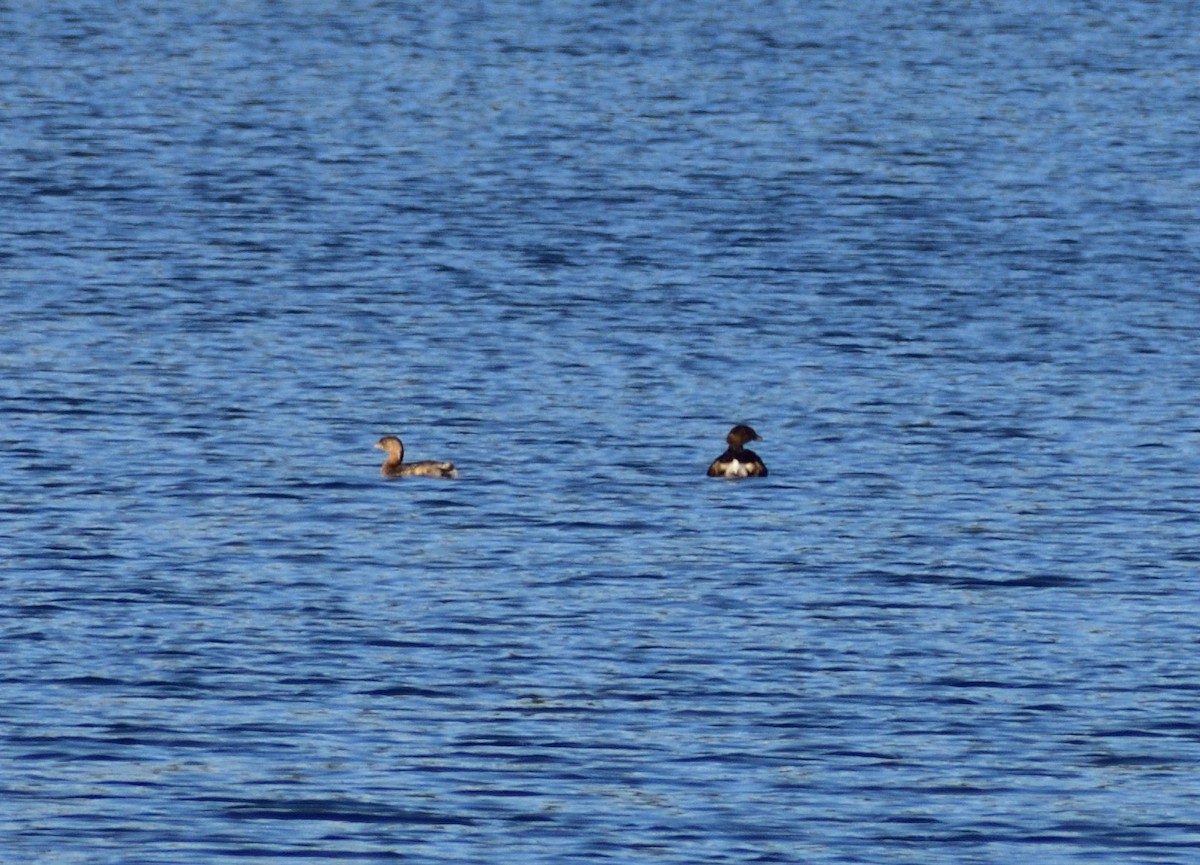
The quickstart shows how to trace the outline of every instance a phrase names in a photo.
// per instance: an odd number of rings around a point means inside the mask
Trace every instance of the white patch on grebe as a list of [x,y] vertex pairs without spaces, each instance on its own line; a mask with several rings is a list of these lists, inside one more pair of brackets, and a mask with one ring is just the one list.
[[726,478],[744,478],[748,476],[748,471],[739,460],[734,459],[726,465],[724,474]]

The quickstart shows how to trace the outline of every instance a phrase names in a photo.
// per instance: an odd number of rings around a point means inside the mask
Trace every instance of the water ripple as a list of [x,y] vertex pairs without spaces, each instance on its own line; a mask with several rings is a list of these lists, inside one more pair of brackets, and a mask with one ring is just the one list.
[[[86,4],[72,12],[6,8],[0,238],[0,548],[3,849],[21,861],[169,863],[274,860],[785,862],[1185,861],[1200,843],[1194,618],[1200,526],[1193,481],[1200,466],[1193,43],[1177,9],[1124,4],[1031,17],[1013,4],[965,9],[766,5],[412,7],[354,2],[333,9],[223,8],[212,13]],[[731,422],[754,422],[772,475],[756,484],[704,478]],[[381,480],[373,440],[401,433],[413,455],[454,459],[459,481]]]

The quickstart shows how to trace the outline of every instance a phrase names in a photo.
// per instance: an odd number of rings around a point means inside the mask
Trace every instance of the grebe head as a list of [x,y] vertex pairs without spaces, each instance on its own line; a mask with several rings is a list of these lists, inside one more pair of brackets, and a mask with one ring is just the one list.
[[403,445],[400,439],[394,436],[384,436],[375,443],[374,447],[386,451],[391,457],[402,457],[404,450]]
[[732,447],[739,450],[746,442],[753,441],[762,440],[761,436],[758,435],[754,429],[747,425],[740,424],[733,427],[728,434],[726,438],[727,443]]

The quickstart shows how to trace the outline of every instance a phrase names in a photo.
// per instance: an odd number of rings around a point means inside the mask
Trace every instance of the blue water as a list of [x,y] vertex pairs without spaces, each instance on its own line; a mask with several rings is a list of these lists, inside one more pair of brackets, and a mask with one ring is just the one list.
[[[466,862],[831,863],[1194,862],[1200,855],[1200,161],[1196,157],[1200,24],[1191,3],[568,3],[7,4],[0,12],[0,610],[0,857],[19,863]],[[703,476],[733,422],[754,424],[770,478],[732,483]],[[459,481],[382,480],[375,439],[398,433],[414,459],[454,459]]]

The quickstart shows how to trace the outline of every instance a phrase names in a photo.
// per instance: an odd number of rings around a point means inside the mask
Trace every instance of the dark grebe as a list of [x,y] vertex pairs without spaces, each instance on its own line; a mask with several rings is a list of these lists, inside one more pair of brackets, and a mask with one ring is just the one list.
[[763,440],[750,426],[740,424],[733,427],[726,437],[729,448],[709,466],[707,473],[709,477],[739,478],[752,477],[765,477],[769,474],[767,468],[758,455],[752,451],[743,447],[746,442]]
[[403,464],[404,446],[400,439],[394,436],[384,436],[373,446],[387,452],[388,457],[381,467],[381,474],[387,478],[417,476],[443,478],[455,478],[459,475],[452,462],[422,461]]

